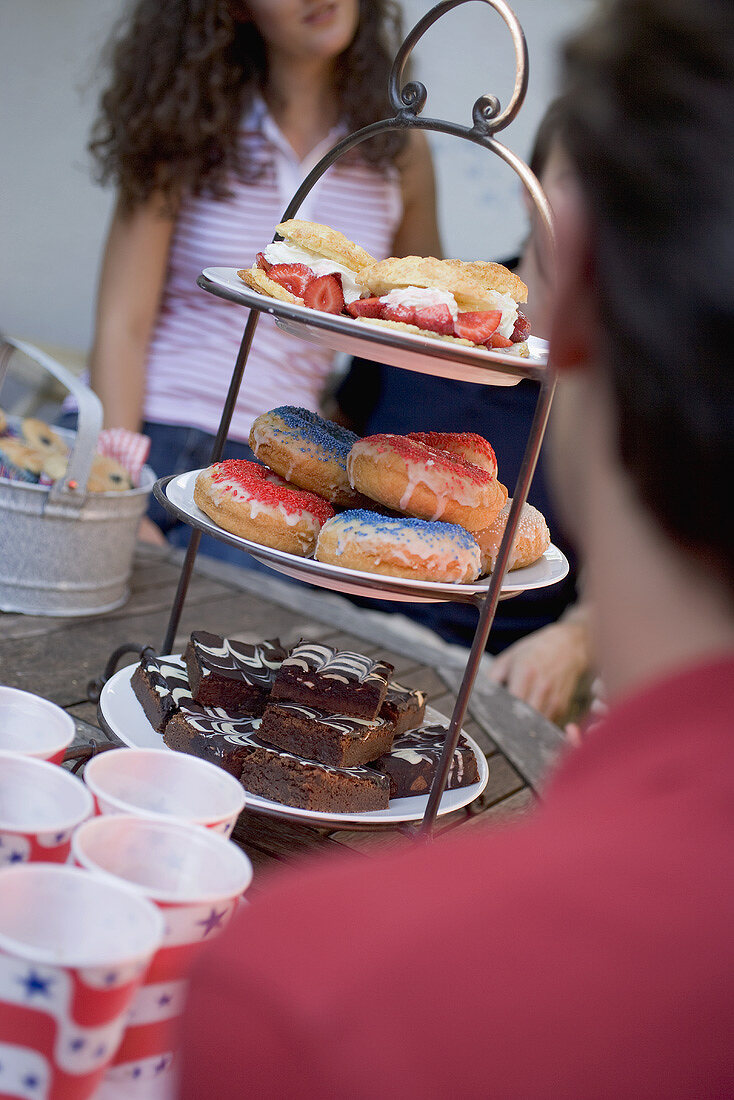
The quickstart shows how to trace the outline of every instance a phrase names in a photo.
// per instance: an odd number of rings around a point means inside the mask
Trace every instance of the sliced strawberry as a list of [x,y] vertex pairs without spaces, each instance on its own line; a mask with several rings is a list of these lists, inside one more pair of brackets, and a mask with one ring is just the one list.
[[384,308],[383,304],[378,297],[372,297],[353,301],[346,306],[347,312],[353,317],[382,317]]
[[259,268],[268,273],[273,265],[270,264],[265,257],[263,252],[258,252],[256,256],[256,264]]
[[502,315],[500,310],[487,311],[467,312],[459,313],[454,323],[454,334],[458,337],[468,339],[477,344],[482,344],[488,341],[500,324]]
[[512,343],[525,341],[530,333],[531,327],[529,320],[524,315],[521,311],[518,311],[518,316],[512,333],[510,338]]
[[304,298],[305,290],[315,278],[314,274],[307,265],[297,264],[276,264],[271,266],[268,272],[268,276],[297,297]]
[[502,334],[495,332],[486,343],[486,347],[493,349],[507,348],[512,346],[513,341],[503,336]]
[[330,274],[315,278],[309,283],[303,295],[305,305],[311,308],[334,314],[340,314],[344,307],[344,297],[340,277],[334,274]]
[[415,308],[414,313],[415,318],[414,323],[421,328],[438,333],[448,335],[453,334],[454,328],[453,318],[447,305],[438,305]]
[[382,316],[382,319],[409,324],[415,324],[415,308],[405,305],[393,305],[385,304]]

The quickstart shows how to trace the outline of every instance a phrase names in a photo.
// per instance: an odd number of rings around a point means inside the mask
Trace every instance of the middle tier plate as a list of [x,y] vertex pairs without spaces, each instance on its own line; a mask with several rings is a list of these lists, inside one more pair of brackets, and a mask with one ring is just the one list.
[[[354,570],[302,557],[256,543],[229,533],[213,522],[194,502],[194,485],[200,469],[160,480],[155,487],[155,495],[167,509],[192,526],[223,541],[240,548],[271,568],[293,578],[335,591],[381,599],[411,602],[436,602],[447,601],[475,603],[487,595],[489,575],[472,584],[442,583],[394,577]],[[540,560],[531,566],[510,572],[505,576],[500,598],[504,599],[557,583],[567,575],[569,568],[567,558],[552,544]]]

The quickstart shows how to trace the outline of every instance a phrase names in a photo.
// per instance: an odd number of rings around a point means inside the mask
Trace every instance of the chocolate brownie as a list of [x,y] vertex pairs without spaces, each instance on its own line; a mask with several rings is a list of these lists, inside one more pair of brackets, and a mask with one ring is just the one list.
[[385,698],[392,665],[351,651],[339,651],[332,647],[316,643],[301,642],[283,662],[273,684],[271,699],[299,703],[324,711],[371,720],[375,719]]
[[[395,738],[392,750],[369,765],[390,779],[390,799],[425,794],[429,791],[438,765],[447,732],[446,728],[436,725],[428,725]],[[446,789],[453,789],[468,786],[478,781],[479,777],[475,753],[461,735],[450,766]]]
[[276,638],[254,645],[224,638],[207,631],[195,631],[191,635],[184,657],[194,700],[203,705],[224,707],[233,712],[255,715],[263,713],[275,676],[287,652]]
[[184,705],[168,724],[163,740],[170,748],[192,753],[217,764],[238,777],[247,791],[274,801],[318,812],[357,812],[383,809],[388,807],[389,781],[387,777],[365,767],[335,768],[298,757],[268,744],[260,736],[261,719],[252,717],[232,717],[220,708],[205,708],[193,702]]
[[393,738],[393,727],[391,722],[381,716],[372,721],[352,716],[335,715],[298,703],[283,700],[268,703],[262,721],[261,736],[270,743],[289,752],[339,768],[352,767],[372,761],[391,749]]
[[419,690],[407,688],[392,680],[388,686],[386,697],[379,714],[393,722],[395,738],[406,731],[418,728],[425,717],[426,693]]
[[192,700],[191,690],[185,669],[178,658],[161,658],[145,655],[131,677],[131,686],[149,721],[158,732],[163,732],[170,718],[174,715],[181,700]]
[[257,734],[261,721],[260,717],[230,715],[224,709],[216,707],[205,707],[191,700],[181,704],[180,708],[170,719],[166,727],[163,740],[169,748],[199,756],[218,765],[239,779],[243,756],[241,745],[242,739]]
[[254,739],[242,747],[245,753],[241,775],[241,782],[247,791],[280,803],[320,812],[354,813],[384,809],[389,805],[389,779],[368,767],[337,768],[301,758]]

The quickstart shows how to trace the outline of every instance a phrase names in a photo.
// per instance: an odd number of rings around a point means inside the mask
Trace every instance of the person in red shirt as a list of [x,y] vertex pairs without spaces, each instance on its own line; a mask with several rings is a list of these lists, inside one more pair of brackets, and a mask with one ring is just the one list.
[[730,0],[616,0],[566,46],[567,157],[574,177],[556,210],[558,275],[551,348],[561,374],[555,486],[587,561],[596,643],[611,711],[559,768],[538,809],[514,827],[471,830],[381,858],[333,861],[295,871],[255,899],[195,970],[183,1026],[182,1097],[373,1097],[618,1098],[725,1097],[734,1095],[734,649],[733,412],[734,162],[734,55]]

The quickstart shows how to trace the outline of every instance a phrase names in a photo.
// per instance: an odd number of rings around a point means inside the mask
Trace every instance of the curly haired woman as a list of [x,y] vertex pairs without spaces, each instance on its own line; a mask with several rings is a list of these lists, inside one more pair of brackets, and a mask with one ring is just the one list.
[[[268,241],[298,185],[324,153],[343,134],[388,115],[387,78],[399,35],[399,11],[387,0],[138,0],[107,47],[112,80],[103,96],[90,147],[97,160],[101,182],[115,181],[119,194],[102,262],[90,378],[105,407],[105,425],[145,431],[152,441],[150,463],[160,475],[207,465],[247,314],[240,306],[202,293],[195,278],[207,266],[242,267]],[[374,254],[440,254],[432,164],[423,134],[387,134],[369,141],[326,173],[299,211],[299,216],[334,226]],[[284,402],[316,409],[331,365],[331,352],[288,336],[263,316],[255,336],[224,457],[250,457],[246,442],[253,417]],[[154,503],[149,514],[175,543],[189,532]],[[240,552],[205,538],[201,549],[242,562]],[[160,540],[161,532],[148,522],[146,536]]]

